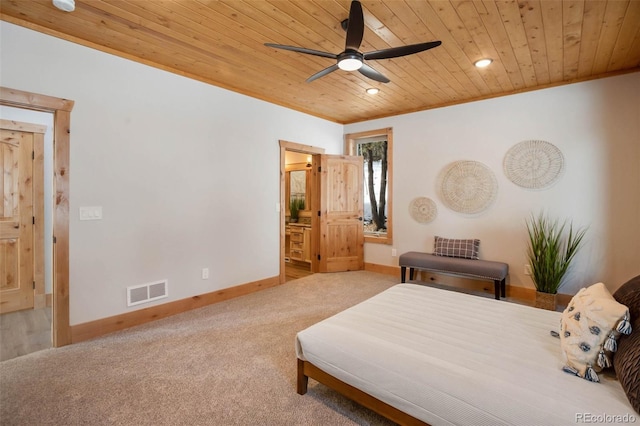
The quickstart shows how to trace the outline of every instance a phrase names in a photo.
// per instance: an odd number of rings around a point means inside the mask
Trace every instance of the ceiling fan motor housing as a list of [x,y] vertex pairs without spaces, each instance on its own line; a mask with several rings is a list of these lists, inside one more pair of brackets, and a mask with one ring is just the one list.
[[364,59],[362,54],[354,50],[349,49],[344,52],[338,55],[337,61],[340,69],[347,71],[353,71],[358,69],[362,66]]

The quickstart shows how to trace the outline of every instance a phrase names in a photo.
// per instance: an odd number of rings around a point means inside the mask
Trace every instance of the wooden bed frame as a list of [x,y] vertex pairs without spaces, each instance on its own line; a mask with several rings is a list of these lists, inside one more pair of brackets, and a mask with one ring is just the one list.
[[428,424],[383,402],[376,398],[336,378],[307,361],[297,358],[297,393],[301,395],[306,394],[308,385],[308,379],[311,378],[321,383],[363,406],[400,425],[414,426],[429,426]]

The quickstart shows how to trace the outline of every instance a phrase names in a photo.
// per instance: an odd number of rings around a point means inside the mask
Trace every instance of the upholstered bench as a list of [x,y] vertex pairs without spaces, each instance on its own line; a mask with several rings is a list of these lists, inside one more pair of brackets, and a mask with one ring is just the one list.
[[508,274],[508,264],[501,262],[442,256],[438,256],[430,253],[414,252],[408,252],[403,254],[399,258],[399,264],[401,268],[401,282],[405,284],[406,278],[406,269],[409,268],[409,279],[414,280],[414,270],[425,270],[445,274],[493,281],[495,289],[495,299],[500,299],[501,296],[505,298],[506,288],[506,278]]

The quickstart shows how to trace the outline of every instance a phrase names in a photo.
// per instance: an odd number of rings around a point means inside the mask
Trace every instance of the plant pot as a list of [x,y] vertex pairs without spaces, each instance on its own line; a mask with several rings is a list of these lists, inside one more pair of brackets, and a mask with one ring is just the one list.
[[556,294],[547,293],[536,291],[535,307],[538,308],[555,311],[556,309]]

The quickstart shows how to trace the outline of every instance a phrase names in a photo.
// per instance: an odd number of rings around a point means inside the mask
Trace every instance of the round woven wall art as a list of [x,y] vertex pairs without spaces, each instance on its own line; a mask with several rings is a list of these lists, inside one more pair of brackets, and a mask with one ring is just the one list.
[[420,223],[428,223],[432,221],[436,217],[437,213],[437,207],[435,203],[432,199],[425,197],[418,197],[413,199],[410,203],[409,208],[409,212],[412,218],[416,221]]
[[493,201],[497,193],[497,181],[492,171],[484,164],[474,161],[458,161],[453,163],[443,172],[441,184],[441,191],[444,204],[451,209],[458,212],[470,214],[478,213],[486,210]]
[[554,145],[548,142],[539,140],[526,140],[515,145],[506,152],[503,165],[506,176],[514,183],[519,186],[530,189],[540,189],[545,188],[553,184],[559,177],[564,167],[564,159],[561,151]]

